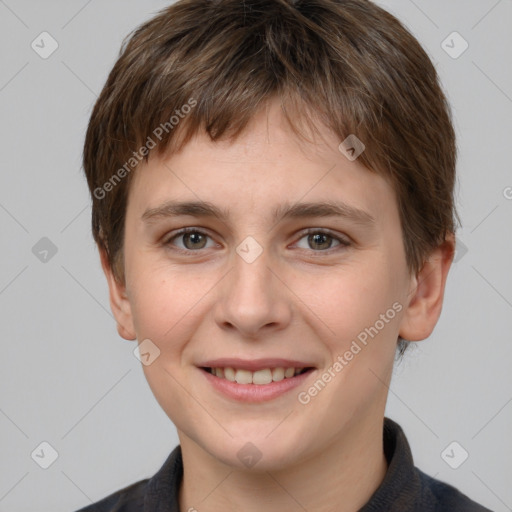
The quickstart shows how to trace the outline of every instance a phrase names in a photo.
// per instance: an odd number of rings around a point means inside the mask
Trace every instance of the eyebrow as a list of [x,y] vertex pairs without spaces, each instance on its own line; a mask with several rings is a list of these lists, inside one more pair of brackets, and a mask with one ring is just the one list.
[[[285,219],[331,217],[339,217],[348,219],[358,224],[370,227],[376,224],[375,218],[367,212],[347,204],[342,201],[325,201],[321,202],[311,202],[291,204],[287,203],[279,206],[273,210],[272,215],[274,221],[279,222]],[[144,221],[150,223],[165,218],[188,215],[198,217],[214,217],[226,223],[229,218],[229,211],[218,207],[210,202],[200,201],[168,201],[157,207],[147,209],[140,218]]]

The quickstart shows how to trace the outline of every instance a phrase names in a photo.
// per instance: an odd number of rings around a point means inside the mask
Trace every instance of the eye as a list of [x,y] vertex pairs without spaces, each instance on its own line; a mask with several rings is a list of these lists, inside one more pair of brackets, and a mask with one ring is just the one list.
[[301,240],[306,240],[306,247],[302,246],[301,249],[312,249],[316,252],[326,251],[333,248],[333,242],[336,242],[335,247],[341,246],[346,247],[350,245],[350,242],[344,238],[332,235],[328,232],[320,230],[309,230],[299,240],[298,245]]
[[[163,243],[164,246],[170,246],[178,251],[185,252],[195,252],[204,249],[215,247],[215,243],[207,233],[196,228],[191,227],[189,228],[184,228],[166,239]],[[312,250],[315,252],[325,252],[338,247],[347,247],[351,245],[350,241],[343,237],[335,236],[324,230],[316,229],[311,229],[306,231],[296,244],[301,249]],[[208,246],[208,239],[212,240]],[[306,240],[301,245],[302,240]]]
[[[177,249],[184,252],[188,252],[207,248],[207,239],[210,238],[208,234],[195,228],[184,228],[169,238],[164,243],[165,246],[176,245]],[[181,247],[173,242],[176,240],[182,243]],[[212,240],[213,245],[208,246],[210,247],[215,246],[215,244]]]

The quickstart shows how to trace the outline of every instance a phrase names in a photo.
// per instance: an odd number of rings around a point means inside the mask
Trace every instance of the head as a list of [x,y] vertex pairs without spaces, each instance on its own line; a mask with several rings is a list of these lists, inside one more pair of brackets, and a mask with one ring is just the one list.
[[[84,146],[84,166],[93,202],[92,227],[110,289],[110,300],[121,337],[150,341],[160,354],[144,371],[159,403],[181,431],[211,454],[234,464],[237,450],[249,439],[274,456],[274,463],[310,456],[361,419],[383,413],[388,379],[396,351],[403,353],[408,343],[428,338],[440,315],[446,278],[453,257],[456,214],[453,196],[455,179],[456,147],[450,112],[435,69],[419,43],[396,18],[367,0],[246,0],[180,0],[129,34],[93,110]],[[200,372],[205,361],[232,356],[242,359],[283,358],[306,362],[313,370],[295,394],[296,419],[267,437],[290,404],[288,395],[249,406],[235,404],[212,391]],[[319,206],[344,203],[340,217]],[[183,227],[196,228],[194,233],[176,235]],[[311,386],[327,372],[323,386]],[[298,439],[304,447],[297,452]]]

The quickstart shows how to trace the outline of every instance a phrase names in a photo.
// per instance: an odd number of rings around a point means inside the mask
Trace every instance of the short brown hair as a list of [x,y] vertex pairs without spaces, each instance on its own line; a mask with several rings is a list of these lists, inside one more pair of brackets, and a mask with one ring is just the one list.
[[[148,161],[148,148],[160,155],[167,151],[178,150],[198,131],[204,131],[215,141],[224,138],[235,139],[267,101],[276,97],[280,99],[283,113],[296,133],[302,133],[295,121],[317,118],[343,141],[352,133],[365,144],[365,149],[358,160],[369,169],[384,176],[392,185],[397,198],[407,264],[411,272],[419,271],[430,252],[454,231],[458,218],[453,197],[455,180],[456,146],[450,110],[433,64],[414,36],[391,14],[367,0],[179,0],[136,29],[124,39],[119,56],[95,105],[89,122],[83,153],[83,164],[92,198],[92,232],[99,249],[104,249],[116,279],[124,283],[123,244],[127,196],[137,159]],[[149,144],[158,126],[163,127],[154,150]]]

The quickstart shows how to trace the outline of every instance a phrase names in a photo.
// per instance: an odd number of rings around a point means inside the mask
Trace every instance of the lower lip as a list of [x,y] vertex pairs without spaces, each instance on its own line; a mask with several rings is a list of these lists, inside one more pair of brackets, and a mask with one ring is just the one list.
[[301,385],[315,370],[311,369],[302,374],[276,382],[272,382],[264,385],[246,384],[239,384],[226,379],[217,377],[205,370],[199,369],[201,373],[205,376],[207,380],[216,390],[233,399],[244,402],[262,402],[271,400]]

